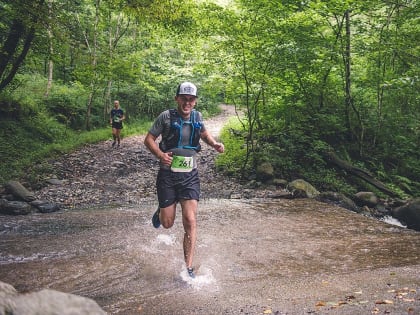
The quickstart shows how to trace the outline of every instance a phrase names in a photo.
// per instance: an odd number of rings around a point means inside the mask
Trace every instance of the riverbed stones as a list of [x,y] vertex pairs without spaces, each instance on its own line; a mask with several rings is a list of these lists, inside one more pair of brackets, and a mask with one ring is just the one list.
[[406,224],[408,228],[420,231],[420,198],[416,198],[409,201],[404,205],[400,207],[393,209],[392,213],[394,217],[395,217]]
[[48,213],[57,211],[61,208],[59,204],[54,202],[51,202],[47,200],[42,200],[36,199],[35,194],[31,192],[18,181],[9,181],[5,186],[5,188],[0,195],[0,214],[13,215],[25,215],[29,214],[33,212]]
[[354,201],[344,195],[344,194],[336,192],[329,191],[325,192],[321,192],[316,198],[317,200],[328,203],[336,205],[354,212],[360,212],[360,210],[357,206]]
[[354,200],[358,206],[362,207],[365,206],[370,207],[374,207],[378,205],[378,197],[372,192],[360,191],[362,192],[357,192],[354,196]]
[[11,201],[4,199],[0,199],[0,214],[13,215],[26,215],[32,212],[33,208],[32,207],[29,203],[22,201]]
[[17,181],[8,181],[5,185],[5,187],[6,191],[12,194],[17,197],[21,200],[26,201],[31,201],[35,200],[35,198],[34,193],[30,191],[19,182]]
[[60,206],[56,203],[50,202],[46,200],[36,200],[30,203],[30,204],[37,209],[41,213],[48,213],[55,212],[59,210],[60,210]]
[[36,292],[21,294],[16,291],[14,287],[9,284],[0,281],[0,315],[18,314],[25,315],[36,315],[40,314],[45,315],[71,315],[78,314],[101,315],[106,315],[106,312],[102,310],[96,302],[90,299],[72,294],[64,293],[49,289],[46,289]]
[[319,195],[320,193],[318,190],[309,183],[302,179],[296,179],[288,184],[288,190],[297,198],[305,198],[305,197],[309,198],[313,198]]
[[267,162],[264,162],[257,166],[256,173],[257,178],[263,181],[266,181],[272,179],[274,176],[274,169],[271,163]]

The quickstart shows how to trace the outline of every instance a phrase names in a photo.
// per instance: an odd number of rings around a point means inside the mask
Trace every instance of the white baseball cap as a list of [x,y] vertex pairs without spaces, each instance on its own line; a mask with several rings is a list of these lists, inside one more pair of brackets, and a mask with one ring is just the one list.
[[190,95],[198,97],[197,96],[197,88],[193,83],[189,82],[183,82],[178,86],[176,95]]

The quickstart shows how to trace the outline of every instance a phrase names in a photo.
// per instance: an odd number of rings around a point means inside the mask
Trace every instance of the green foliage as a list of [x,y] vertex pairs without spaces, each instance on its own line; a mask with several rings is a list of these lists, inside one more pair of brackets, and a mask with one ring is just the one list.
[[44,100],[46,108],[57,121],[73,129],[83,129],[84,125],[86,112],[87,92],[82,85],[75,83],[69,86],[65,85],[56,85],[50,94],[48,98]]
[[216,162],[216,166],[219,170],[231,175],[236,175],[241,172],[245,162],[245,157],[246,151],[244,143],[244,131],[239,121],[235,118],[231,118],[222,130],[220,136],[220,138],[223,142],[225,146],[225,153],[218,156]]
[[57,139],[65,135],[65,131],[63,126],[59,124],[49,117],[42,113],[37,113],[28,118],[20,119],[19,121],[8,118],[1,119],[2,128],[0,131],[0,151],[2,158],[2,162],[0,168],[0,182],[20,176],[25,169],[31,164],[39,162],[41,157],[45,157],[47,148]]
[[[222,134],[227,150],[217,161],[217,166],[230,174],[241,173],[243,177],[251,176],[256,164],[267,160],[273,163],[278,176],[288,179],[305,178],[321,189],[351,192],[366,185],[328,164],[323,155],[326,150],[333,150],[343,159],[369,171],[396,191],[412,196],[420,195],[419,111],[420,69],[418,58],[420,51],[419,1],[387,2],[354,0],[342,1],[236,1],[230,5],[220,6],[211,1],[176,1],[111,1],[94,3],[83,1],[72,3],[52,1],[52,10],[42,1],[18,1],[13,5],[5,2],[1,4],[0,36],[2,44],[0,53],[5,58],[10,27],[17,20],[23,23],[25,30],[19,38],[30,35],[29,28],[34,25],[36,33],[27,55],[6,89],[1,90],[0,100],[2,160],[8,161],[0,173],[9,178],[31,161],[41,161],[42,157],[67,151],[83,143],[109,138],[108,116],[114,99],[119,99],[127,117],[124,133],[140,132],[145,124],[163,110],[175,106],[173,98],[177,84],[188,79],[198,85],[200,97],[197,107],[206,117],[216,113],[218,103],[232,103],[244,110],[242,121],[231,121]],[[2,81],[12,68],[13,58],[6,61],[0,76]],[[52,74],[52,85],[46,98],[49,69]],[[92,132],[84,132],[88,120]],[[21,41],[15,52],[23,51]],[[349,61],[346,46],[351,48]],[[345,21],[350,25],[348,34]]]

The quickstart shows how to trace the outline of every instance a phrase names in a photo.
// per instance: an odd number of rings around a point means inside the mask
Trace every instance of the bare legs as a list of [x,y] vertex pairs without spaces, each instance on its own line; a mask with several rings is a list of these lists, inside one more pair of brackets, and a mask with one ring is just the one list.
[[193,259],[196,242],[197,236],[197,225],[196,221],[198,201],[196,200],[182,200],[181,202],[182,210],[182,214],[184,230],[184,239],[183,241],[184,257],[187,268],[191,268],[192,266]]
[[[183,243],[184,257],[187,268],[191,268],[192,266],[197,236],[197,225],[196,220],[197,214],[198,200],[181,200],[180,202],[182,209],[182,218],[184,229],[184,236]],[[169,228],[173,226],[175,220],[176,210],[176,204],[173,204],[165,208],[160,208],[160,222],[164,228]]]
[[121,129],[113,128],[112,128],[113,144],[114,146],[116,142],[117,143],[119,147],[121,139],[121,137],[120,139]]

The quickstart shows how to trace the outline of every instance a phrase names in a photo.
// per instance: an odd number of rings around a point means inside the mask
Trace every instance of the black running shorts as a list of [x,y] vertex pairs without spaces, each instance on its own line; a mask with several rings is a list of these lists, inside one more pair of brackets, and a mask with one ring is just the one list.
[[164,208],[169,206],[174,203],[182,199],[188,200],[193,199],[198,201],[200,196],[200,182],[197,169],[194,169],[190,172],[173,172],[170,170],[164,169],[160,169],[157,176],[156,186],[157,188],[157,194],[160,208]]
[[112,128],[119,129],[123,129],[123,127],[122,122],[112,122]]

